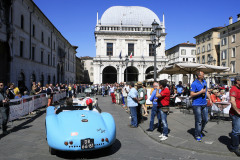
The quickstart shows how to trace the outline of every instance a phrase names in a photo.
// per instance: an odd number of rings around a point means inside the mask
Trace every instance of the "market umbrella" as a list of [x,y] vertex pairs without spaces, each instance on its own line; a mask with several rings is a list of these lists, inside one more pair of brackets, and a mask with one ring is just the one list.
[[172,75],[175,74],[189,74],[189,84],[190,82],[191,74],[192,74],[199,70],[203,71],[205,73],[221,72],[229,71],[231,69],[228,67],[217,66],[204,64],[194,63],[190,63],[190,62],[188,63],[175,63],[171,65],[169,65],[164,67],[158,71],[158,74],[170,74],[171,76],[171,84],[172,82]]

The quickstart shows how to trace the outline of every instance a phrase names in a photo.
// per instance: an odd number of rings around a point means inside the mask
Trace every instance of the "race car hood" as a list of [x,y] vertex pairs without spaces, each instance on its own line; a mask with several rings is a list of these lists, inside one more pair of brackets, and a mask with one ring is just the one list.
[[67,137],[71,138],[80,136],[82,138],[92,138],[98,134],[105,134],[107,133],[107,129],[104,121],[100,113],[98,113],[94,111],[74,110],[76,111],[64,111],[58,114],[57,116],[57,120],[59,131],[62,135],[66,135],[63,137]]

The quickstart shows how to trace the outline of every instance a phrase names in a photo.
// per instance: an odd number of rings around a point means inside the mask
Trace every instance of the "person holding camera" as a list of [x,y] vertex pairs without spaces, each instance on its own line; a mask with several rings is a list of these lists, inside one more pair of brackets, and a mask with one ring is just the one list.
[[207,83],[204,79],[204,72],[202,71],[197,71],[196,74],[197,79],[192,83],[190,91],[190,95],[192,98],[192,105],[195,117],[195,139],[199,142],[203,141],[202,140],[202,132],[204,128],[208,121],[208,114],[207,99],[207,96],[210,101],[211,107],[212,105],[212,101],[210,97],[210,95],[207,91]]
[[0,113],[2,117],[2,131],[4,132],[2,132],[5,136],[8,132],[7,131],[7,126],[9,111],[9,98],[8,98],[6,93],[4,91],[4,83],[0,81]]

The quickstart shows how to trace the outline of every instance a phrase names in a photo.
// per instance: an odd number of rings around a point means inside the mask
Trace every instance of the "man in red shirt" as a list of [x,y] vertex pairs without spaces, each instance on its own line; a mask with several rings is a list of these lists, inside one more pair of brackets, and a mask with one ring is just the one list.
[[[156,97],[158,98],[158,110],[161,116],[161,120],[163,125],[163,131],[161,135],[159,136],[161,141],[163,141],[167,139],[168,137],[168,129],[167,118],[167,114],[169,110],[170,96],[170,92],[167,86],[167,82],[165,80],[161,80],[159,83],[159,85],[158,89],[156,93]],[[161,91],[159,94],[159,89],[161,89]]]
[[236,76],[238,77],[235,77],[235,86],[232,87],[230,91],[230,101],[231,103],[230,116],[232,119],[232,126],[231,141],[231,145],[229,147],[230,151],[235,153],[238,156],[240,156],[239,142],[240,128],[240,76]]

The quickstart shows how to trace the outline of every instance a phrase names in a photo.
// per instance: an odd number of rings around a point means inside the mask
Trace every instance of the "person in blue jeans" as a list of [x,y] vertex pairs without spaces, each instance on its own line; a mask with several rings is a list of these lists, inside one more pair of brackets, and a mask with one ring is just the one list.
[[233,86],[232,87],[230,91],[230,96],[231,108],[229,113],[231,118],[232,118],[232,125],[231,142],[231,146],[230,144],[229,149],[232,153],[233,152],[238,156],[240,156],[239,142],[240,138],[239,139],[240,131],[240,76],[236,76],[235,79],[235,85]]
[[190,95],[192,98],[192,105],[195,117],[195,135],[194,133],[195,139],[199,142],[203,141],[202,140],[202,132],[204,129],[204,128],[208,121],[208,110],[206,97],[207,99],[207,96],[212,106],[212,102],[209,94],[207,91],[207,84],[205,80],[204,79],[204,72],[200,71],[197,71],[196,74],[197,79],[192,83],[190,91],[191,92]]
[[[159,85],[157,82],[154,82],[153,85],[154,90],[153,91],[150,98],[150,101],[152,101],[153,105],[151,112],[151,117],[149,127],[146,131],[152,132],[154,129],[154,121],[155,115],[157,115],[158,121],[158,128],[162,127],[160,126],[161,124],[160,119],[161,121],[160,113],[158,111],[158,105],[157,100],[158,98],[156,96],[156,92]],[[162,90],[159,90],[159,94],[161,91]]]
[[130,90],[127,97],[127,103],[130,110],[131,116],[131,124],[128,126],[131,128],[136,128],[138,127],[137,114],[138,98],[138,91],[134,88],[135,84],[133,82],[129,85],[130,89]]

